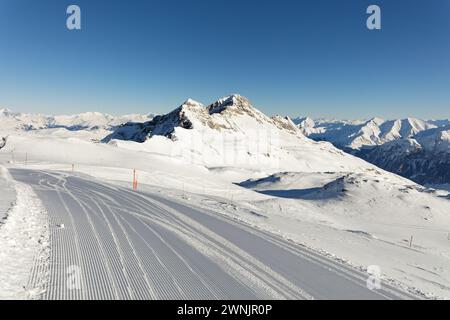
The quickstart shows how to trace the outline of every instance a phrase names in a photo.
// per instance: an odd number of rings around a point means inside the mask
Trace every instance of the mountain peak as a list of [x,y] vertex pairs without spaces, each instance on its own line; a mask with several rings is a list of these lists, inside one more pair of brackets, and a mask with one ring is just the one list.
[[203,104],[193,99],[189,98],[182,104],[182,106],[186,106],[191,107],[189,106],[196,107],[203,107]]
[[378,126],[384,123],[386,121],[383,119],[378,117],[374,117],[370,119],[367,123],[372,123]]
[[8,115],[12,113],[12,111],[10,109],[6,108],[0,108],[0,114]]
[[233,94],[220,99],[206,107],[200,103],[192,99],[188,99],[179,107],[167,114],[156,116],[151,120],[147,122],[139,124],[133,123],[124,125],[119,128],[112,134],[103,139],[104,142],[108,142],[113,139],[126,140],[133,140],[139,142],[143,142],[155,136],[164,136],[170,139],[175,140],[184,135],[183,129],[198,131],[207,130],[235,132],[242,134],[249,130],[269,130],[268,128],[281,130],[283,132],[295,135],[302,134],[290,118],[280,117],[270,118],[252,106],[248,99],[238,94]]
[[221,113],[226,110],[244,111],[248,113],[254,109],[250,101],[246,98],[238,94],[233,94],[222,98],[207,107],[209,113],[212,114],[217,113]]

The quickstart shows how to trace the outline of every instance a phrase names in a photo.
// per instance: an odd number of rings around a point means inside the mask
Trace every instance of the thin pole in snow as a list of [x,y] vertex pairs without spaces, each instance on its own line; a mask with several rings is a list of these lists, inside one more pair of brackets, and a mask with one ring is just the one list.
[[410,243],[410,249],[412,247],[413,237],[411,234]]
[[26,152],[25,157],[25,165],[27,165],[27,163],[28,157]]
[[138,185],[138,176],[136,173],[135,180],[135,191],[137,191]]
[[133,190],[136,191],[137,189],[137,182],[136,169],[133,169]]

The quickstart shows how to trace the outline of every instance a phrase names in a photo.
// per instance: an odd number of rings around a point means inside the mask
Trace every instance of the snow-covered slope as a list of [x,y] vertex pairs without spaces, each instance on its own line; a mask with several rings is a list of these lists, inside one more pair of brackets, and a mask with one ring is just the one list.
[[[38,280],[35,286],[30,286],[30,273],[36,265],[35,262],[38,259],[44,261],[48,260],[49,248],[49,240],[48,221],[44,207],[30,186],[18,183],[14,181],[8,171],[1,165],[0,166],[0,269],[0,300],[10,300],[35,299],[43,289],[43,284],[47,280],[45,276]],[[6,217],[2,216],[5,206],[9,206]]]
[[344,150],[360,157],[384,169],[398,174],[423,184],[441,184],[450,183],[450,155],[449,131],[450,120],[436,120],[426,121],[413,118],[386,121],[376,118],[364,122],[358,121],[331,121],[321,120],[304,122],[299,118],[296,123],[303,132],[312,139],[320,141],[327,141]]
[[158,135],[167,137],[173,140],[177,140],[176,131],[182,129],[197,129],[197,131],[207,128],[218,131],[225,131],[242,133],[249,129],[260,128],[276,129],[284,129],[293,133],[299,133],[300,131],[293,122],[286,118],[278,117],[269,118],[253,107],[247,99],[239,95],[233,95],[221,99],[206,107],[203,104],[191,99],[186,100],[182,105],[166,115],[157,116],[152,120],[143,124],[130,123],[124,125],[104,140],[107,141],[115,139],[133,140],[139,142],[143,142],[148,138]]
[[47,127],[48,121],[48,117],[40,114],[18,113],[12,111],[8,109],[0,109],[0,131],[26,130],[35,129],[39,129]]
[[145,121],[151,119],[153,115],[145,115],[133,114],[121,116],[113,116],[97,112],[89,112],[72,115],[66,115],[50,116],[39,114],[14,112],[5,108],[0,110],[0,132],[23,131],[62,128],[73,131],[80,130],[94,130],[98,129],[111,130],[121,124],[131,121]]
[[287,170],[317,171],[326,170],[358,170],[358,168],[368,168],[368,164],[335,148],[331,144],[324,142],[315,142],[305,137],[300,129],[288,118],[278,116],[268,117],[252,106],[249,100],[239,95],[232,95],[221,99],[207,106],[190,99],[168,114],[156,117],[152,120],[144,123],[129,123],[120,127],[110,135],[106,137],[103,141],[119,147],[142,151],[162,153],[184,159],[192,163],[206,166],[211,169],[230,167],[251,170],[256,169],[265,169],[274,171]]
[[445,184],[450,182],[450,131],[445,128],[439,128],[437,129],[432,129],[421,132],[410,139],[403,139],[395,140],[369,150],[356,153],[360,156],[370,162],[384,169],[409,178],[421,184]]
[[[315,121],[313,128],[309,124],[308,136],[315,140],[322,140],[331,142],[340,148],[344,149],[348,148],[352,150],[365,148],[383,144],[394,140],[411,138],[420,132],[430,129],[437,128],[436,124],[422,120],[413,118],[386,121],[380,118],[374,118],[367,121],[331,121],[323,120]],[[305,128],[305,124],[299,120],[297,123],[300,128]]]
[[[8,166],[31,169],[60,170],[72,174],[72,163],[76,174],[86,174],[131,187],[133,169],[137,169],[139,190],[159,192],[208,209],[212,212],[219,212],[295,241],[366,270],[369,265],[380,265],[384,277],[395,280],[404,285],[447,298],[450,285],[450,264],[446,226],[448,222],[449,202],[446,194],[440,194],[423,188],[408,180],[380,169],[361,159],[341,151],[328,142],[316,142],[304,136],[303,132],[288,118],[266,116],[252,106],[248,100],[238,95],[233,95],[206,106],[192,100],[187,101],[173,111],[148,121],[130,123],[120,126],[101,143],[93,143],[92,138],[98,134],[88,130],[81,130],[86,138],[80,139],[80,131],[53,129],[9,132],[6,146],[0,150],[0,162]],[[411,249],[406,241],[414,234],[414,242]]]
[[91,130],[100,128],[108,130],[118,126],[125,123],[132,121],[145,121],[150,119],[154,116],[149,115],[131,114],[130,115],[114,116],[97,112],[87,112],[85,113],[67,116],[63,115],[59,116],[50,117],[49,127],[64,127],[73,130],[86,129]]
[[[299,239],[313,246],[339,255],[353,261],[355,256],[369,264],[377,265],[390,275],[424,291],[433,292],[432,286],[438,284],[438,295],[449,296],[450,272],[443,265],[450,265],[448,249],[440,250],[448,245],[448,232],[447,228],[450,224],[450,202],[431,191],[400,177],[378,170],[369,170],[363,173],[344,172],[312,173],[283,172],[260,179],[247,180],[239,185],[270,197],[269,199],[253,201],[252,205],[279,217],[278,224],[266,228],[279,228],[282,224],[288,238]],[[318,227],[314,221],[321,221],[322,226]],[[265,224],[263,219],[259,218],[261,224]]]
[[415,140],[417,140],[424,150],[431,152],[438,153],[442,152],[446,153],[450,153],[450,125],[447,126],[429,130],[423,131],[414,136]]
[[304,135],[308,136],[313,133],[317,133],[319,131],[314,127],[316,126],[315,122],[312,118],[306,117],[302,118],[299,118],[293,119],[293,121],[300,129]]

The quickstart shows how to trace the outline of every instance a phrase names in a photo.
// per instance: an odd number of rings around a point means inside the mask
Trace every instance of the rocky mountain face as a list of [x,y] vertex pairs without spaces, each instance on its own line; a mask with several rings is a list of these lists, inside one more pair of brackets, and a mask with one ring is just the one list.
[[252,106],[249,100],[239,95],[231,95],[206,106],[194,100],[189,99],[180,106],[168,114],[156,116],[150,121],[142,123],[130,122],[121,126],[110,135],[106,137],[103,141],[108,142],[115,139],[120,140],[131,140],[137,142],[143,142],[154,136],[164,136],[172,140],[177,140],[176,129],[195,129],[199,130],[210,129],[216,131],[245,133],[246,130],[258,127],[262,129],[269,128],[284,130],[293,134],[297,134],[301,136],[301,131],[288,117],[275,116],[270,118]]
[[367,121],[333,121],[321,120],[315,121],[309,118],[300,118],[295,121],[304,134],[317,141],[329,141],[339,148],[368,161],[384,169],[400,175],[422,184],[443,184],[450,183],[450,120],[438,120],[426,121],[412,118],[386,121],[377,117]]
[[232,167],[244,170],[266,169],[270,172],[293,170],[312,171],[335,170],[335,171],[365,169],[371,165],[353,156],[344,153],[327,142],[316,142],[306,137],[290,118],[279,116],[269,117],[253,106],[249,100],[242,96],[235,94],[220,99],[208,105],[190,99],[169,113],[155,117],[150,121],[138,123],[132,122],[122,125],[111,134],[105,137],[102,141],[114,146],[147,152],[155,152],[204,166],[211,170],[225,170]]

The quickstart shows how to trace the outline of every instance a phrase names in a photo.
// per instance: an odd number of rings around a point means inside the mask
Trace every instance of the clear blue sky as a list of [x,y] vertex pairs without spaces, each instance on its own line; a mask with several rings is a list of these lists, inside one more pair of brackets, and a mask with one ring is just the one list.
[[[74,113],[93,110],[115,114],[138,112],[168,112],[189,97],[207,103],[230,93],[241,93],[253,101],[255,105],[268,114],[305,115],[316,117],[361,118],[376,116],[388,118],[415,116],[425,118],[450,118],[450,0],[326,0],[271,0],[132,0],[128,1],[98,0],[0,0],[0,106],[22,111],[49,113]],[[366,7],[376,3],[382,8],[382,31],[369,31],[366,27]],[[71,4],[80,5],[82,12],[82,31],[66,30],[66,7]]]

